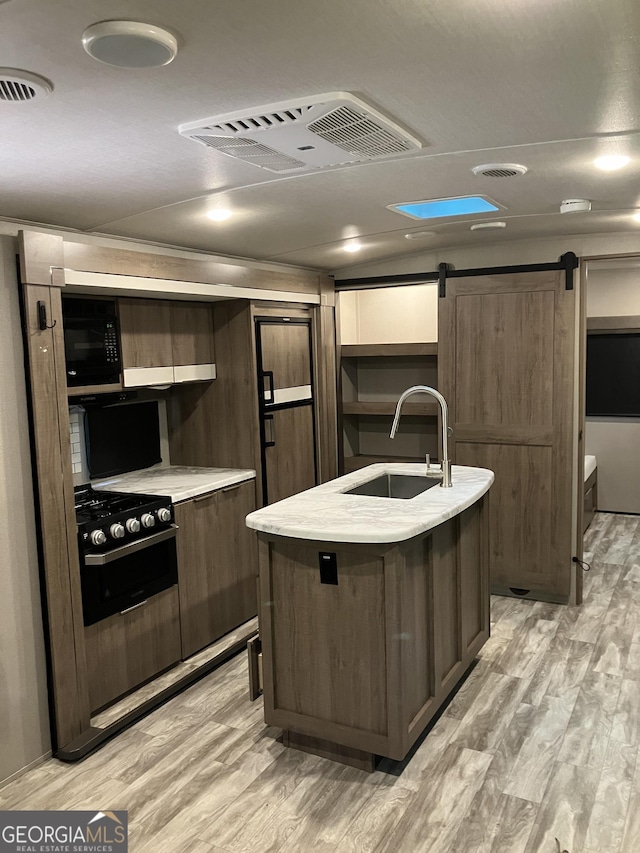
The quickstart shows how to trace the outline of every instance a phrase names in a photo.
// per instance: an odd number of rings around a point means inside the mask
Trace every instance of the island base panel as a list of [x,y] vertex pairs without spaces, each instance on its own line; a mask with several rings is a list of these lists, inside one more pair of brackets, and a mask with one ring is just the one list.
[[368,772],[374,772],[376,758],[375,754],[356,749],[324,739],[300,733],[290,730],[284,730],[282,740],[284,746],[313,754]]
[[[395,544],[355,544],[316,542],[260,533],[260,565],[261,635],[264,671],[265,722],[288,731],[290,746],[300,735],[330,742],[327,752],[338,745],[367,753],[402,760],[466,672],[489,635],[489,597],[487,511],[488,495],[460,514],[420,536]],[[329,576],[319,568],[325,554],[335,555],[338,584],[322,582]]]

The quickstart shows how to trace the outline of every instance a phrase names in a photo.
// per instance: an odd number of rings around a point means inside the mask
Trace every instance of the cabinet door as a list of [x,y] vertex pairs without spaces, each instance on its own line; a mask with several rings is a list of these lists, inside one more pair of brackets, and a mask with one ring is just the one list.
[[118,299],[118,305],[122,354],[123,380],[125,387],[140,385],[169,383],[173,382],[173,362],[170,302],[139,299]]
[[186,658],[256,615],[257,537],[245,524],[245,516],[255,509],[255,482],[250,481],[179,504],[175,508],[176,521],[180,529],[177,536],[182,648],[182,657]]
[[172,366],[173,360],[171,326],[171,307],[169,302],[140,299],[119,299],[118,304],[123,366],[127,368]]
[[211,305],[204,303],[174,302],[171,306],[171,316],[173,364],[177,366],[211,364],[215,363],[213,329],[213,317]]
[[143,603],[121,614],[117,614],[85,628],[86,652],[89,693],[91,710],[96,711],[176,663],[180,660],[180,642],[177,586],[173,586]]

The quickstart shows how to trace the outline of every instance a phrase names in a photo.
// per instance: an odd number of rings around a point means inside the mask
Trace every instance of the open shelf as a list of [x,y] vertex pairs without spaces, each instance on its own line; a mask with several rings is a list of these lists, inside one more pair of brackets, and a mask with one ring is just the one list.
[[393,343],[391,344],[356,344],[342,345],[341,350],[342,357],[376,357],[399,356],[433,356],[437,355],[438,343]]
[[[370,415],[393,416],[395,412],[396,406],[396,402],[384,402],[354,401],[354,402],[343,402],[343,415]],[[402,416],[431,416],[436,417],[438,413],[438,404],[435,402],[418,403],[407,402],[402,405]]]

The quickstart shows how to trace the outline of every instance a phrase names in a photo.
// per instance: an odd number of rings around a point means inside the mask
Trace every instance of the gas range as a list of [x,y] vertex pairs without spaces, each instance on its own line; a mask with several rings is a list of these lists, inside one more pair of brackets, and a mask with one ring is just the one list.
[[81,547],[83,551],[99,552],[107,550],[147,537],[155,532],[171,526],[173,519],[172,505],[170,497],[98,491],[89,486],[81,486],[74,489],[77,527]]

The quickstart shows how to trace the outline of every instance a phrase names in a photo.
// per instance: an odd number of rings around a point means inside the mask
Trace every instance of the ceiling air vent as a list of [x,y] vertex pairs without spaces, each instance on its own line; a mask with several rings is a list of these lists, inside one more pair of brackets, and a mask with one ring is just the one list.
[[331,93],[286,103],[280,103],[184,124],[179,127],[179,134],[233,157],[274,172],[300,172],[406,154],[422,149],[423,142],[367,103],[349,93]]
[[33,100],[37,97],[46,96],[52,91],[52,85],[46,79],[32,73],[12,68],[0,68],[0,101],[11,102],[23,102]]
[[526,166],[515,164],[484,164],[472,168],[472,172],[478,176],[494,178],[508,178],[523,175],[528,171]]

